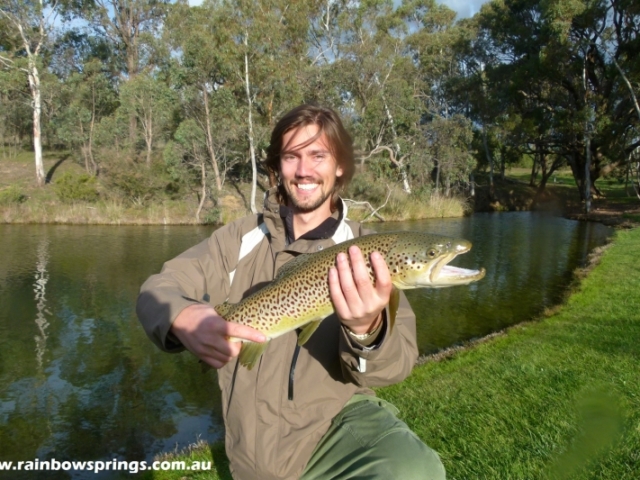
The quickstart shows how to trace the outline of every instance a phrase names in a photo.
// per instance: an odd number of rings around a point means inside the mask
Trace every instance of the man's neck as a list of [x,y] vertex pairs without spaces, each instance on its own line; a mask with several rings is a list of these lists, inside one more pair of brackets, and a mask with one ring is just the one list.
[[301,212],[293,211],[293,219],[294,237],[296,240],[308,232],[316,228],[331,216],[331,210],[328,203],[321,206],[317,209],[311,212]]

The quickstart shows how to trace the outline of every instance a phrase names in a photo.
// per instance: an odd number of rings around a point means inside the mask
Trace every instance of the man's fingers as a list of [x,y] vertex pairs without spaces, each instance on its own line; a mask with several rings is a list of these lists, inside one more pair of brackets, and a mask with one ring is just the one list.
[[253,328],[236,323],[225,321],[221,326],[220,332],[227,337],[231,337],[261,343],[267,340],[266,339],[265,335]]
[[383,257],[379,252],[373,252],[370,257],[372,266],[375,274],[376,282],[375,287],[379,295],[383,297],[388,297],[392,288],[391,276],[387,265]]
[[339,253],[336,259],[340,288],[348,306],[351,311],[359,309],[361,303],[360,294],[358,290],[358,286],[355,284],[353,275],[347,255],[343,253]]
[[349,249],[349,253],[353,274],[353,280],[360,294],[372,290],[372,285],[368,269],[361,251],[357,246],[351,246]]
[[331,267],[329,270],[329,284],[330,296],[337,314],[341,318],[345,318],[349,313],[349,307],[345,298],[342,290],[340,277],[336,267]]

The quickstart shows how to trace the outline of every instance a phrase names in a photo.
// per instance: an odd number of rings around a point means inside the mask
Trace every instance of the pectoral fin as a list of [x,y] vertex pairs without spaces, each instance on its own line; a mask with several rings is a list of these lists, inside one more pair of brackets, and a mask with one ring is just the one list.
[[255,366],[266,349],[269,342],[269,339],[263,343],[250,342],[248,341],[243,342],[239,356],[239,362],[249,370],[250,370]]
[[399,306],[400,298],[400,294],[398,289],[394,286],[390,295],[389,308],[390,318],[388,319],[389,323],[389,331],[390,333],[395,323],[396,316]]
[[321,323],[322,319],[313,321],[304,326],[301,331],[298,337],[298,345],[301,346],[305,344]]

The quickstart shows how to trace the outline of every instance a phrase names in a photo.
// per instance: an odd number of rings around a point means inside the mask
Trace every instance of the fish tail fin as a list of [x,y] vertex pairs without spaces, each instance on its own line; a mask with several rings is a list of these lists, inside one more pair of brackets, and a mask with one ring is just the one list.
[[240,363],[244,366],[250,371],[257,363],[266,349],[269,342],[269,340],[261,343],[247,341],[243,342],[240,353],[239,358]]
[[400,298],[399,290],[394,286],[390,295],[389,308],[390,318],[388,319],[389,323],[388,328],[390,333],[393,328],[395,321],[396,317],[399,306]]

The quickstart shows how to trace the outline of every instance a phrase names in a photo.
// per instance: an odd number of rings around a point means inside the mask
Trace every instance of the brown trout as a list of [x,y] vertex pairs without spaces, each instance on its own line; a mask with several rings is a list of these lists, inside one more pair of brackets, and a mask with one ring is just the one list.
[[[456,256],[470,250],[472,244],[465,240],[417,232],[397,232],[367,235],[344,242],[316,253],[300,255],[287,263],[279,270],[274,280],[264,288],[235,304],[226,303],[216,306],[215,310],[226,320],[250,326],[267,336],[267,341],[263,343],[244,341],[239,358],[240,363],[249,369],[253,368],[260,358],[270,340],[291,331],[301,328],[297,343],[302,346],[317,329],[321,321],[335,311],[329,295],[328,275],[329,268],[335,265],[338,253],[347,251],[351,245],[357,245],[362,252],[373,282],[375,277],[368,257],[376,250],[383,256],[389,269],[393,286],[389,308],[390,313],[389,328],[393,328],[399,300],[398,289],[437,288],[469,284],[485,277],[485,270],[469,270],[448,265]],[[231,341],[241,341],[232,337]]]

